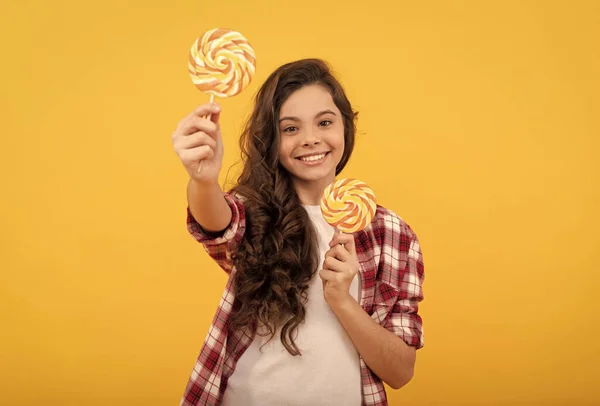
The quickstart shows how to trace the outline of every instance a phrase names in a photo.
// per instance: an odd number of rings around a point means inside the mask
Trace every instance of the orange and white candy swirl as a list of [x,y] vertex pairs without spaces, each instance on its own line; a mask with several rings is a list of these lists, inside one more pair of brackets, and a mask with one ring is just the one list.
[[221,97],[235,96],[248,86],[254,75],[256,67],[255,51],[244,36],[238,32],[222,28],[216,28],[205,33],[194,42],[189,55],[188,70],[194,84],[201,91]]
[[351,179],[342,179],[330,184],[325,190],[321,202],[321,210],[326,221],[334,227],[345,233],[352,233],[365,229],[371,222],[377,209],[377,205],[375,195],[372,190],[362,181]]

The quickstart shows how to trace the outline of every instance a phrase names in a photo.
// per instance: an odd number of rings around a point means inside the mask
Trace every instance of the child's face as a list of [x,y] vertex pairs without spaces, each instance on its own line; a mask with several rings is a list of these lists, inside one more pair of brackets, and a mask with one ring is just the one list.
[[292,176],[297,181],[309,182],[319,186],[328,184],[334,180],[336,168],[343,155],[344,149],[344,124],[342,115],[336,106],[328,90],[321,85],[309,85],[301,88],[293,93],[282,106],[280,113],[280,141],[279,158],[282,165]]

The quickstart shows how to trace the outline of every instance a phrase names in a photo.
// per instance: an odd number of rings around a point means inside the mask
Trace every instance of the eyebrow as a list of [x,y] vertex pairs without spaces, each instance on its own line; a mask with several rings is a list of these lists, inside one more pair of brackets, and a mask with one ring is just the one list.
[[[287,116],[279,119],[279,123],[280,123],[285,120],[288,120],[297,122],[301,121],[298,117],[288,116]],[[331,114],[335,116],[337,114],[331,110],[327,109],[328,110],[324,110],[318,113],[315,117],[316,118],[320,117],[326,114]]]

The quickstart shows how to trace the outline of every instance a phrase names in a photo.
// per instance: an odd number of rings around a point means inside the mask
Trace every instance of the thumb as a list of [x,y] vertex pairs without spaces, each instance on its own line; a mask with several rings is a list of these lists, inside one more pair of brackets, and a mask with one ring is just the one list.
[[330,246],[332,247],[336,245],[336,240],[341,233],[341,232],[336,226],[334,233],[330,242]]
[[211,121],[216,124],[219,125],[219,122],[221,113],[221,109],[220,105],[216,104],[211,108],[210,121]]

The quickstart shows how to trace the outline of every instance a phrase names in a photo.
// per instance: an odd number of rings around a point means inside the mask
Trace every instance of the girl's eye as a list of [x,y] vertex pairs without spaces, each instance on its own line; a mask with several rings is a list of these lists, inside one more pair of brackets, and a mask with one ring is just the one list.
[[297,128],[293,126],[289,126],[284,129],[284,132],[288,133],[293,132],[297,130]]
[[328,120],[324,120],[320,122],[320,125],[323,126],[328,126],[332,124],[332,121]]

